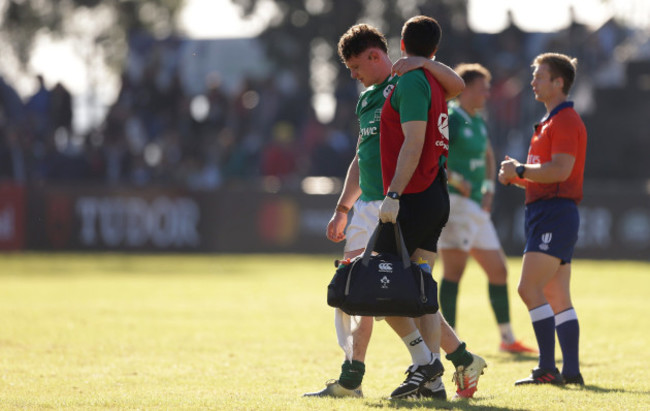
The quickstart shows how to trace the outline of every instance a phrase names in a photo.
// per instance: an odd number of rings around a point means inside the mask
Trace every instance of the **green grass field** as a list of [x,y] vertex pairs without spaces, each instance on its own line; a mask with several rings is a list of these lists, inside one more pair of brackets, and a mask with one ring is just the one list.
[[[536,358],[498,353],[498,332],[488,302],[485,276],[471,263],[461,286],[458,332],[471,350],[483,356],[489,363],[473,401],[456,403],[433,401],[390,401],[384,398],[402,381],[410,358],[398,337],[383,323],[377,323],[367,357],[363,399],[324,399],[300,398],[303,392],[321,389],[328,378],[337,378],[343,357],[333,330],[333,310],[325,304],[326,287],[333,273],[333,256],[259,255],[225,256],[189,255],[144,256],[113,254],[0,254],[0,409],[85,409],[338,410],[420,408],[515,410],[613,409],[622,410],[650,410],[650,263],[576,260],[574,264],[574,301],[581,323],[581,362],[586,388],[513,387],[514,380],[526,376],[536,364]],[[512,323],[518,338],[534,345],[534,337],[526,310],[515,292],[521,259],[509,259]],[[449,395],[453,392],[451,363],[445,360],[447,371],[443,378]]]

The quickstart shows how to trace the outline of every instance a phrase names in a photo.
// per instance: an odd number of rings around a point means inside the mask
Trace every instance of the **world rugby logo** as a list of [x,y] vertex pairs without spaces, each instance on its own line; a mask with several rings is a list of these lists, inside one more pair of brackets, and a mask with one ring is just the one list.
[[548,232],[550,233],[546,233],[542,234],[541,238],[542,242],[539,246],[540,250],[546,251],[549,249],[549,245],[552,239],[552,233]]
[[392,263],[384,262],[378,264],[378,271],[381,272],[388,272],[392,273],[393,269],[392,268]]

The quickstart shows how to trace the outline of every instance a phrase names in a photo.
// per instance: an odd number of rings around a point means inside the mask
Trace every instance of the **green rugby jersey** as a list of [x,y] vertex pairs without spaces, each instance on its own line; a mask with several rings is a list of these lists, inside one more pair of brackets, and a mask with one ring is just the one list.
[[359,120],[360,132],[360,142],[357,150],[360,174],[359,182],[362,193],[360,197],[361,201],[372,201],[383,200],[384,197],[382,179],[379,136],[381,111],[385,101],[397,82],[398,76],[391,76],[380,84],[371,86],[361,93],[357,104],[356,113]]
[[[479,114],[471,116],[460,107],[457,102],[449,104],[448,110],[449,116],[449,132],[450,140],[448,164],[448,169],[460,174],[471,183],[472,187],[470,198],[480,204],[482,200],[481,186],[486,176],[485,158],[487,147],[488,137],[485,122]],[[451,184],[449,188],[450,193],[460,194]]]

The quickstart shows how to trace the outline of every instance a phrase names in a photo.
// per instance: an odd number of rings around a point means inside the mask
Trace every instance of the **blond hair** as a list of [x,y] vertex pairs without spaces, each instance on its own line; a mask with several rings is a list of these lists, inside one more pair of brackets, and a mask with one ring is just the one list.
[[563,79],[563,93],[567,96],[574,82],[576,75],[578,60],[560,53],[547,52],[539,55],[533,60],[532,67],[537,67],[543,64],[548,66],[551,78],[554,79],[559,77]]

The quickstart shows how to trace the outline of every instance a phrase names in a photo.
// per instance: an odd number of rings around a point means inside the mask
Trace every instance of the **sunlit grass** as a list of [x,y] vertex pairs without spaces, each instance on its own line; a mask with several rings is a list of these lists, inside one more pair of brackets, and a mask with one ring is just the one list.
[[[650,338],[650,299],[650,263],[575,260],[573,284],[574,301],[581,323],[581,365],[587,385],[584,389],[548,387],[513,387],[514,380],[527,376],[537,360],[529,356],[513,356],[497,352],[498,334],[488,301],[486,279],[475,264],[470,265],[461,286],[458,332],[472,350],[489,361],[474,401],[460,403],[388,401],[384,398],[401,382],[410,358],[401,342],[384,323],[377,323],[367,358],[363,400],[301,399],[301,393],[321,389],[328,378],[337,378],[343,357],[333,330],[333,311],[325,304],[326,286],[333,273],[333,256],[259,255],[250,256],[77,254],[0,254],[0,409],[213,409],[262,410],[432,408],[513,410],[534,409],[650,409],[650,355],[646,346]],[[528,315],[515,290],[521,259],[509,259],[512,321],[517,337],[534,346],[534,338]],[[451,365],[445,360],[447,393],[452,394]]]

